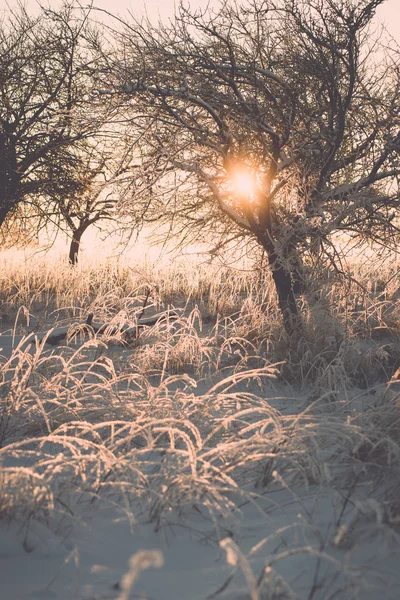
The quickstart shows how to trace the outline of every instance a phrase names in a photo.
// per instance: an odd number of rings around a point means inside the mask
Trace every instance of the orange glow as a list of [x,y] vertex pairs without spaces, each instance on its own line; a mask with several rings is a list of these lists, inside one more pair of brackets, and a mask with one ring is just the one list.
[[242,198],[247,200],[251,200],[254,195],[256,187],[256,181],[255,177],[253,173],[247,169],[239,168],[233,174],[232,178],[233,188],[234,192]]

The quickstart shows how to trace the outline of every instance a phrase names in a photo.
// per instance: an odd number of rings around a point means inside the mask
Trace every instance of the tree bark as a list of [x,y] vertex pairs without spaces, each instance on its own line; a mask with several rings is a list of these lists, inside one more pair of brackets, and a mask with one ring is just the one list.
[[8,135],[3,131],[0,130],[0,228],[3,224],[9,214],[18,203],[20,199],[18,194],[18,190],[20,182],[15,148],[15,140],[13,136]]
[[70,245],[69,254],[69,263],[73,266],[77,265],[78,261],[78,255],[82,236],[85,230],[80,228],[72,231],[72,237]]
[[267,252],[268,260],[276,290],[278,299],[278,303],[283,319],[283,323],[286,333],[290,336],[296,335],[301,331],[302,325],[301,317],[297,305],[293,287],[293,281],[291,273],[285,268],[275,249],[275,245],[268,235],[259,240]]
[[272,266],[271,264],[272,275],[277,293],[279,307],[282,314],[284,327],[288,335],[292,336],[297,333],[298,333],[301,328],[301,318],[297,306],[293,288],[292,276],[277,260]]

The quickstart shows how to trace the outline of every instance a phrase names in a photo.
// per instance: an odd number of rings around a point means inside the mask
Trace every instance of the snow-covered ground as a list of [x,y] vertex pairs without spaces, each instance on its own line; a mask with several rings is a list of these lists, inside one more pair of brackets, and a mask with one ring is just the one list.
[[[398,599],[400,547],[398,538],[391,528],[381,521],[379,504],[365,500],[358,505],[351,504],[340,518],[343,507],[343,494],[332,490],[278,490],[266,492],[256,505],[246,504],[229,519],[225,518],[217,526],[198,515],[195,511],[181,522],[179,517],[173,517],[156,532],[152,523],[133,523],[116,508],[93,505],[74,506],[74,516],[62,518],[54,532],[48,527],[33,520],[28,524],[3,524],[1,530],[0,558],[1,598],[5,600],[51,599],[66,600],[92,600],[126,598],[139,598],[157,600],[204,600],[208,598],[250,599],[279,598],[361,598],[365,600]],[[124,575],[129,574],[131,557],[136,557],[139,569],[130,594],[124,595]],[[158,558],[141,553],[155,550],[163,556],[162,566]]]
[[[320,387],[298,393],[280,378],[280,365],[270,365],[262,349],[240,335],[240,321],[227,320],[217,331],[211,323],[199,329],[195,309],[191,315],[162,321],[145,329],[140,338],[126,341],[118,332],[79,339],[66,346],[47,344],[45,335],[0,335],[2,413],[0,417],[0,600],[136,600],[285,600],[398,600],[400,587],[399,468],[399,383],[379,383],[364,390],[346,387],[342,352],[321,371]],[[65,334],[68,328],[56,327],[50,336]]]

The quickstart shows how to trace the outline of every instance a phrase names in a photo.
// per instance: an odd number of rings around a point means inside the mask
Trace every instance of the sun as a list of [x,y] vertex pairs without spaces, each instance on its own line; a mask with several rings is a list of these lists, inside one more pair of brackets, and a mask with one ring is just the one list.
[[234,191],[237,195],[244,199],[251,200],[254,195],[256,187],[256,180],[254,174],[250,170],[243,168],[237,168],[233,174],[232,179],[232,183]]

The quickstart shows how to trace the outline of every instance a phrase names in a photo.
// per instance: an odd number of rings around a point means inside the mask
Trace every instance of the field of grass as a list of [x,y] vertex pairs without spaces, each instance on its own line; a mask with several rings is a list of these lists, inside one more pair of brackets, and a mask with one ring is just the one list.
[[[316,277],[308,295],[298,299],[304,318],[304,335],[290,340],[283,331],[270,277],[256,270],[232,269],[187,261],[156,265],[114,259],[82,264],[73,269],[56,258],[36,254],[29,259],[10,251],[0,255],[1,348],[0,381],[0,585],[7,600],[23,598],[191,600],[205,598],[268,600],[295,598],[309,600],[398,598],[400,546],[400,275],[395,262],[375,268],[353,265],[352,279]],[[71,326],[67,340],[54,347],[34,337],[36,333]],[[122,326],[136,327],[138,316],[162,315],[156,323],[127,336]],[[111,325],[103,335],[95,334],[85,323],[90,312],[96,321]]]

